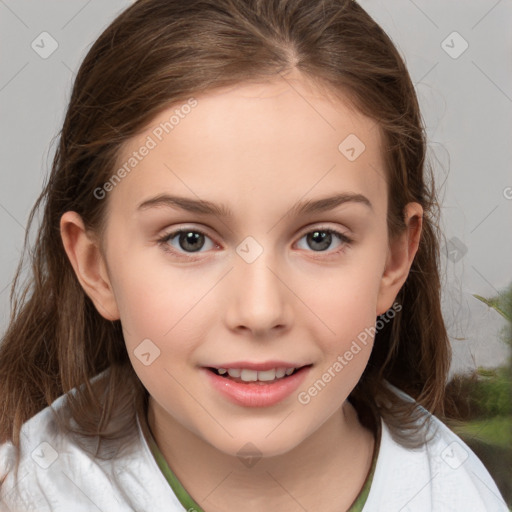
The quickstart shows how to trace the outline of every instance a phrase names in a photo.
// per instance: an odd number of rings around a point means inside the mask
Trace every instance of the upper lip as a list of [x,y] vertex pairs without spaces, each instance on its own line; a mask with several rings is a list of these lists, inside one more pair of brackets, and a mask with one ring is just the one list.
[[299,368],[307,365],[292,363],[294,362],[276,361],[256,362],[241,361],[237,362],[232,362],[219,365],[211,365],[207,367],[219,369],[219,368],[228,369],[247,369],[257,371],[264,371],[276,368]]

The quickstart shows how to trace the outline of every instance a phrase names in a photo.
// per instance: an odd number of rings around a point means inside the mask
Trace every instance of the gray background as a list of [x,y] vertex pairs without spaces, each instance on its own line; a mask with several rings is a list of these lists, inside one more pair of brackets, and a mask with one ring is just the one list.
[[[497,313],[472,297],[473,292],[490,298],[505,288],[512,279],[512,174],[510,168],[512,160],[512,58],[512,0],[451,0],[360,0],[361,4],[392,38],[406,62],[418,93],[429,139],[429,156],[434,164],[442,209],[441,228],[448,243],[443,260],[443,310],[454,350],[453,371],[502,364],[510,349],[500,340],[499,331],[506,323]],[[55,146],[50,144],[60,130],[74,75],[91,44],[116,15],[132,3],[126,0],[44,0],[0,0],[0,141],[0,230],[2,242],[0,249],[0,329],[3,333],[9,320],[9,291],[17,262],[20,256],[29,212],[41,190],[44,178],[49,171]],[[38,45],[38,52],[50,51],[52,36],[58,47],[49,57],[43,58],[31,46]]]

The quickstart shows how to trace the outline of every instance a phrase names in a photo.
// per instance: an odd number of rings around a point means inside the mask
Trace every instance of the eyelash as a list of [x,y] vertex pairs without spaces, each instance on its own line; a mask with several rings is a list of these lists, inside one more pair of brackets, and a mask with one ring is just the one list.
[[[178,235],[182,233],[188,233],[190,232],[200,234],[211,239],[209,235],[200,229],[196,228],[182,228],[165,234],[157,240],[158,245],[160,245],[164,251],[180,258],[186,259],[190,261],[196,261],[203,258],[191,256],[194,253],[182,253],[170,248],[168,242],[173,239]],[[327,233],[335,235],[343,244],[340,248],[330,252],[326,251],[307,251],[320,254],[328,253],[327,258],[332,257],[344,252],[352,243],[353,239],[350,238],[345,234],[337,230],[330,228],[321,226],[302,233],[299,240],[310,233],[317,232]],[[186,256],[183,254],[190,254],[190,256]],[[320,258],[324,259],[326,258],[321,256]]]

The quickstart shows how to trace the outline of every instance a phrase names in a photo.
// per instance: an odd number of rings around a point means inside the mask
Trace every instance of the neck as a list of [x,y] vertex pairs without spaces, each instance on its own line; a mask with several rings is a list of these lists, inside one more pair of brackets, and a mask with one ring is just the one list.
[[147,420],[150,430],[170,468],[193,499],[207,512],[244,510],[248,511],[275,508],[285,511],[314,510],[332,511],[347,510],[358,495],[365,481],[371,466],[374,447],[374,434],[360,424],[356,411],[348,401],[315,432],[292,450],[279,456],[263,457],[250,467],[245,467],[238,458],[220,451],[186,428],[159,408],[150,397]]

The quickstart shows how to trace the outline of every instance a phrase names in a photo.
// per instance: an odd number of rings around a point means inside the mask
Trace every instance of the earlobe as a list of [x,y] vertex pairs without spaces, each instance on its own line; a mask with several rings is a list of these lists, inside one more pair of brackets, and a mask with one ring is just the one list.
[[104,260],[97,242],[87,233],[80,215],[72,210],[63,214],[60,221],[60,228],[61,236],[65,250],[81,286],[92,301],[98,311],[105,319],[113,321],[120,318],[119,312]]
[[421,237],[423,210],[420,204],[416,203],[408,203],[405,208],[405,217],[406,229],[393,240],[390,241],[386,264],[381,280],[377,305],[376,315],[380,315],[386,312],[393,304],[399,291],[405,282],[418,249]]

